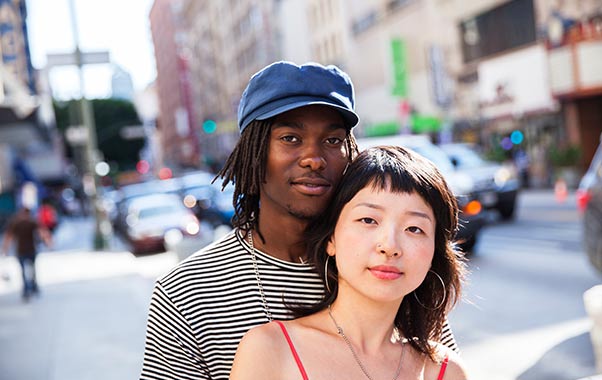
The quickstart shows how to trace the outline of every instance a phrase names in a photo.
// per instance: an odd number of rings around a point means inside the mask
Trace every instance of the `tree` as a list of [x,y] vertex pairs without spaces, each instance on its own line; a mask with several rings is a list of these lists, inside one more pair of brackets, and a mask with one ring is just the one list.
[[[129,101],[118,99],[91,99],[91,103],[94,115],[98,148],[102,153],[105,160],[116,164],[119,170],[127,170],[135,168],[136,163],[139,159],[139,154],[145,143],[144,138],[134,139],[124,139],[121,132],[124,127],[137,125],[141,124],[133,104]],[[65,137],[66,130],[69,126],[81,124],[79,114],[78,100],[72,100],[67,102],[54,102],[57,127]],[[68,147],[68,156],[73,157],[72,147]]]

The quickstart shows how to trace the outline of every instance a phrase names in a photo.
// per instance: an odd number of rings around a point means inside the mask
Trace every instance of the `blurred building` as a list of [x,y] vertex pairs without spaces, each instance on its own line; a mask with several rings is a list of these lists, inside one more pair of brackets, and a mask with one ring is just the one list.
[[281,56],[279,40],[278,7],[280,2],[271,0],[209,1],[189,1],[184,2],[182,15],[185,32],[182,41],[185,53],[190,65],[191,91],[199,129],[197,130],[203,159],[202,165],[215,171],[220,167],[238,139],[238,130],[236,122],[236,113],[241,94],[251,75]]
[[135,100],[134,99],[134,90],[132,78],[130,74],[120,66],[114,63],[113,67],[113,71],[111,80],[112,96],[114,98],[131,101]]
[[[428,133],[436,140],[457,140],[474,142],[501,158],[527,154],[531,163],[533,184],[544,186],[553,181],[548,151],[553,147],[579,146],[583,153],[582,168],[588,163],[602,128],[600,98],[602,87],[598,62],[602,61],[600,39],[601,1],[519,0],[215,0],[178,0],[179,21],[174,57],[185,57],[191,106],[202,157],[218,162],[229,154],[237,138],[236,109],[241,94],[250,76],[265,65],[281,58],[300,63],[312,61],[340,66],[350,74],[354,82],[361,123],[355,130],[357,136],[405,133]],[[159,87],[159,98],[178,96]],[[170,70],[172,81],[180,77],[175,63]],[[156,0],[155,4],[177,1]]]
[[582,148],[582,156],[581,169],[587,168],[592,159],[598,143],[602,137],[602,1],[591,0],[575,2],[553,2],[551,6],[545,10],[541,24],[545,31],[551,93],[561,103],[564,124],[566,129],[565,141]]
[[[35,184],[36,194],[38,198],[48,195],[49,187],[62,185],[65,180],[65,164],[63,146],[55,127],[51,99],[45,77],[34,71],[31,62],[27,30],[27,13],[25,0],[0,0],[0,188],[0,226],[8,214],[12,213],[20,202],[21,190],[27,181]],[[29,204],[31,208],[37,204]]]
[[186,167],[197,167],[199,160],[199,146],[196,134],[196,119],[190,91],[191,83],[187,58],[184,54],[182,40],[183,33],[181,29],[183,25],[181,10],[185,0],[155,0],[149,14],[157,68],[156,86],[160,112],[157,118],[157,127],[160,134],[164,163],[175,169]]

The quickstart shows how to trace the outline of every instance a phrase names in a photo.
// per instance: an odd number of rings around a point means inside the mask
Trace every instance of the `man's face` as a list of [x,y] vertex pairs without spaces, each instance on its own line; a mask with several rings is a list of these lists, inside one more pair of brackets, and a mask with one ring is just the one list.
[[272,217],[279,215],[288,216],[308,220],[317,216],[324,210],[338,183],[347,164],[347,153],[345,147],[346,130],[341,115],[330,107],[314,105],[289,111],[275,117],[270,134],[265,179],[260,192],[260,207],[262,215],[268,214]]

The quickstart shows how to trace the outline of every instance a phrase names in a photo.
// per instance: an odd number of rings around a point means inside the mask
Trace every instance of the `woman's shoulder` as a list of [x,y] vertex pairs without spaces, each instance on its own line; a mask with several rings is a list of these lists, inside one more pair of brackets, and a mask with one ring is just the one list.
[[277,346],[284,339],[282,330],[279,324],[283,324],[288,322],[273,321],[268,323],[253,327],[245,334],[242,341],[246,341],[245,344],[260,344],[266,346]]
[[434,343],[436,351],[436,361],[427,361],[428,363],[425,369],[425,379],[439,379],[439,375],[443,369],[446,373],[442,379],[449,380],[464,380],[468,379],[468,376],[465,365],[459,354],[450,348],[440,343]]
[[235,356],[231,374],[231,379],[272,379],[277,374],[281,373],[282,368],[277,368],[280,363],[283,363],[286,347],[286,342],[281,329],[275,321],[251,328],[243,337],[238,346]]

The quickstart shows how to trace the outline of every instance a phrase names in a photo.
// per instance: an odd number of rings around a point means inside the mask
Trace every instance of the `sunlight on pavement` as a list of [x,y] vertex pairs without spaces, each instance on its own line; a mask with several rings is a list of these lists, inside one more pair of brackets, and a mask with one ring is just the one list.
[[[60,252],[44,252],[39,254],[36,264],[38,280],[41,286],[69,282],[91,280],[132,274],[136,274],[146,278],[154,279],[165,273],[177,264],[178,259],[175,253],[167,252],[141,257],[136,257],[129,252],[98,252],[62,251]],[[8,279],[0,280],[0,294],[20,291],[21,281],[19,264],[15,257],[8,257],[3,260],[1,269],[3,275],[7,275]]]
[[[462,354],[468,367],[473,369],[470,378],[477,379],[500,380],[514,380],[531,367],[547,352],[559,344],[573,337],[589,332],[592,324],[588,318],[582,318],[519,333],[488,338],[481,343],[466,346],[462,348]],[[483,362],[489,362],[486,366],[482,365]],[[482,357],[484,352],[488,357]],[[479,372],[479,368],[486,369]]]

